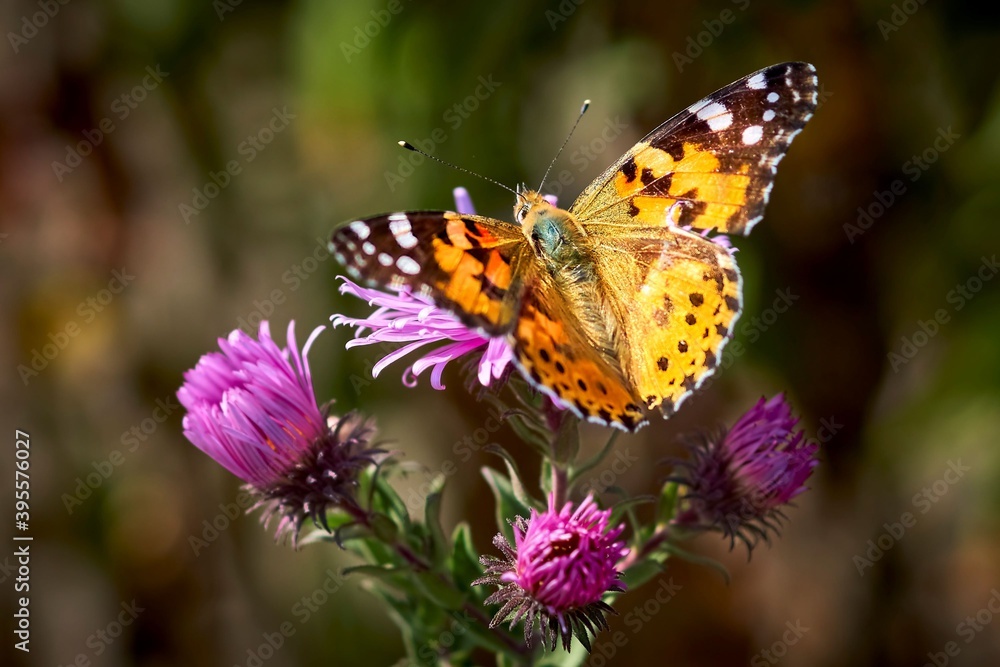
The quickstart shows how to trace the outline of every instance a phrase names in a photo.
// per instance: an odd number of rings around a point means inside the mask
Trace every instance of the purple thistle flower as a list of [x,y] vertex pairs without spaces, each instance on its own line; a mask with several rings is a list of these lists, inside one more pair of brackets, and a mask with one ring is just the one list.
[[[431,368],[431,385],[438,390],[445,389],[442,379],[445,368],[450,362],[474,353],[479,355],[477,378],[484,387],[503,377],[513,358],[513,352],[505,337],[489,337],[465,325],[452,313],[436,306],[429,297],[404,290],[394,292],[362,287],[343,277],[341,292],[364,300],[378,309],[370,315],[362,318],[353,318],[338,314],[331,316],[333,327],[344,325],[355,327],[357,336],[347,344],[348,348],[367,345],[404,343],[401,347],[395,348],[373,366],[372,375],[376,378],[385,367],[412,352],[429,345],[439,344],[403,371],[403,384],[415,387],[418,375]],[[459,186],[453,190],[457,212],[464,214],[474,214],[475,210],[468,192]]]
[[792,431],[797,421],[782,393],[769,400],[763,398],[740,418],[728,432],[723,431],[714,437],[701,436],[687,444],[693,459],[680,463],[683,473],[678,480],[687,487],[684,499],[686,507],[675,520],[677,525],[714,529],[729,537],[732,543],[739,537],[751,551],[759,539],[769,540],[768,531],[778,532],[780,520],[785,518],[781,508],[808,488],[803,486],[817,464],[818,444],[804,441],[804,430]]
[[379,451],[366,447],[375,429],[355,414],[338,419],[324,416],[316,403],[307,357],[311,345],[324,327],[313,330],[300,354],[294,334],[294,322],[289,323],[286,348],[280,348],[271,338],[268,322],[263,321],[256,340],[239,329],[231,332],[227,339],[219,339],[220,351],[203,355],[194,368],[184,373],[185,381],[176,394],[187,412],[183,419],[184,435],[196,446],[245,482],[258,501],[252,509],[262,507],[265,526],[275,514],[280,516],[276,537],[291,531],[293,544],[307,515],[326,528],[326,511],[333,505],[350,505],[358,471],[374,462]]
[[494,627],[509,620],[511,629],[523,619],[526,644],[531,645],[535,624],[539,627],[542,644],[553,651],[559,638],[568,652],[574,633],[589,652],[589,634],[608,628],[605,613],[617,613],[601,599],[609,591],[625,591],[616,565],[629,551],[619,539],[625,524],[609,529],[610,510],[600,510],[590,495],[574,510],[573,503],[567,502],[560,511],[556,511],[554,495],[550,495],[547,512],[539,513],[532,508],[529,520],[519,516],[511,524],[514,530],[515,544],[513,548],[501,532],[492,541],[505,557],[482,556],[480,560],[486,568],[486,574],[472,585],[495,585],[500,588],[485,600],[487,604],[503,604],[490,623]]

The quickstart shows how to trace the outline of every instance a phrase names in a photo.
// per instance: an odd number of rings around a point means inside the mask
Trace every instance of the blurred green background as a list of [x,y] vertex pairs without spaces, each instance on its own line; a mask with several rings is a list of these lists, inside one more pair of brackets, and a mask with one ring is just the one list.
[[[184,372],[226,332],[267,315],[278,332],[294,317],[301,336],[336,312],[363,312],[337,295],[337,268],[323,250],[329,231],[341,220],[397,209],[451,207],[451,187],[468,186],[480,212],[510,219],[509,193],[436,165],[414,164],[395,141],[428,142],[435,154],[507,183],[537,183],[585,97],[594,102],[555,170],[570,174],[563,205],[648,130],[713,90],[761,67],[784,60],[808,60],[819,69],[821,107],[782,163],[765,222],[739,244],[747,304],[725,371],[675,418],[618,441],[624,463],[595,472],[594,486],[619,485],[632,493],[654,492],[681,433],[730,422],[761,395],[787,391],[810,434],[823,442],[822,463],[779,541],[747,558],[715,536],[704,536],[692,548],[724,561],[734,575],[730,586],[708,569],[672,562],[666,577],[682,588],[667,604],[652,604],[656,584],[621,597],[612,627],[628,639],[613,651],[603,634],[589,665],[633,665],[650,657],[676,664],[895,665],[998,664],[1000,625],[988,605],[1000,586],[1000,285],[994,259],[1000,248],[1000,10],[982,3],[793,1],[452,3],[407,1],[335,2],[12,0],[0,9],[7,44],[0,47],[0,281],[4,478],[12,480],[15,428],[32,435],[32,654],[2,648],[22,664],[243,665],[283,622],[295,630],[263,665],[395,664],[404,654],[396,630],[359,581],[349,580],[312,609],[301,601],[351,559],[331,546],[291,551],[233,509],[239,482],[184,440],[174,395]],[[433,472],[450,459],[459,466],[446,491],[446,520],[469,519],[482,551],[495,531],[491,496],[477,469],[499,460],[456,453],[453,446],[485,424],[487,410],[467,395],[457,366],[448,373],[446,392],[401,387],[399,365],[371,381],[375,350],[343,350],[348,330],[322,336],[311,355],[318,395],[377,415],[385,437]],[[13,612],[12,547],[0,552],[5,619]],[[132,602],[143,610],[109,643],[102,639]],[[489,436],[529,462],[531,453],[504,428]],[[780,314],[773,303],[784,294],[793,304]],[[588,426],[591,445],[605,434]]]

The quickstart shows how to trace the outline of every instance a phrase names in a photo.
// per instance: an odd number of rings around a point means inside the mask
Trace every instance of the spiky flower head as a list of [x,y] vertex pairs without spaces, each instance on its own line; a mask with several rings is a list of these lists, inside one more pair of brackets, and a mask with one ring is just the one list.
[[307,516],[326,528],[326,511],[334,506],[354,507],[353,494],[358,471],[373,463],[381,452],[368,446],[374,430],[370,423],[353,414],[340,418],[325,415],[316,402],[307,359],[309,349],[323,327],[314,330],[300,353],[294,334],[294,322],[289,323],[286,348],[281,348],[272,340],[267,321],[260,324],[257,340],[238,329],[219,341],[220,351],[203,355],[194,368],[185,373],[185,382],[178,391],[178,399],[187,411],[182,422],[185,436],[196,446],[245,482],[258,501],[253,508],[262,508],[264,524],[279,516],[276,538],[290,533],[294,544]]
[[528,520],[519,516],[512,523],[515,541],[513,547],[501,532],[492,542],[503,553],[503,559],[488,555],[480,557],[487,573],[473,585],[495,585],[500,587],[486,600],[486,604],[503,604],[492,620],[491,627],[509,621],[511,629],[523,619],[526,644],[531,646],[537,625],[543,646],[553,651],[559,639],[568,652],[573,635],[590,651],[589,635],[608,627],[604,614],[616,612],[602,599],[607,592],[624,590],[617,564],[629,551],[619,537],[624,529],[624,523],[609,529],[610,510],[600,510],[590,495],[575,508],[569,501],[560,509],[556,508],[554,496],[550,495],[547,510],[540,513],[533,509]]
[[759,540],[769,540],[769,533],[777,532],[784,517],[782,508],[807,488],[804,484],[817,464],[818,444],[804,441],[804,430],[793,431],[797,421],[782,393],[768,400],[764,398],[738,419],[732,428],[712,436],[698,436],[687,443],[692,459],[679,463],[680,473],[678,479],[684,486],[683,509],[674,522],[681,526],[718,530],[731,539],[733,545],[738,538],[751,550]]

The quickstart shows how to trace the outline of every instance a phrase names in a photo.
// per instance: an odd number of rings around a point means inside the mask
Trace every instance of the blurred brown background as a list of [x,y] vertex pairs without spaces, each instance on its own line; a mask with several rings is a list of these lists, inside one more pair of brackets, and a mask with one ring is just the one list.
[[[595,472],[595,485],[619,484],[632,493],[653,492],[679,433],[731,421],[761,395],[786,390],[811,434],[823,441],[823,462],[779,541],[747,558],[714,536],[692,546],[725,562],[734,575],[730,586],[708,569],[673,562],[663,580],[682,587],[667,604],[655,603],[656,582],[621,598],[613,625],[628,641],[613,651],[603,634],[589,665],[632,665],[651,658],[683,665],[903,665],[996,665],[1000,606],[1000,278],[1000,89],[997,75],[998,11],[981,3],[751,1],[644,3],[570,2],[445,3],[408,1],[334,2],[13,0],[0,8],[6,43],[0,46],[0,230],[5,481],[13,478],[15,428],[31,435],[32,654],[2,649],[24,664],[165,665],[247,665],[255,651],[270,665],[393,664],[404,655],[397,631],[357,580],[348,580],[322,604],[305,605],[329,574],[352,561],[334,547],[289,550],[233,509],[238,482],[184,440],[174,396],[183,372],[230,330],[268,315],[279,332],[294,317],[301,336],[335,312],[362,312],[336,294],[336,268],[323,249],[328,232],[340,220],[396,209],[451,206],[451,187],[468,186],[480,212],[510,218],[509,193],[435,165],[413,165],[395,140],[429,142],[436,154],[507,183],[536,183],[586,96],[594,103],[556,169],[570,174],[563,205],[646,131],[706,94],[758,68],[784,60],[809,60],[819,69],[822,105],[782,165],[765,222],[739,244],[748,302],[725,372],[674,419],[619,441],[625,463]],[[387,437],[433,472],[449,459],[459,466],[446,492],[448,522],[468,518],[483,551],[494,531],[492,500],[477,468],[496,459],[457,453],[453,446],[485,424],[486,408],[470,399],[455,367],[446,392],[401,387],[398,366],[371,382],[374,350],[343,351],[348,331],[321,336],[312,357],[318,397],[376,414]],[[5,624],[13,611],[12,547],[0,551]],[[272,656],[258,648],[286,621],[296,630]],[[503,429],[491,436],[528,461],[531,454]]]

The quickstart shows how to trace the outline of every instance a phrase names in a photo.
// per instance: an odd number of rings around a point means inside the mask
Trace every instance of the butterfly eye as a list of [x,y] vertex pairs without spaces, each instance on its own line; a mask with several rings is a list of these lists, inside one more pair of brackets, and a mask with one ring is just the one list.
[[530,207],[527,203],[523,203],[516,211],[515,215],[517,222],[521,223],[529,211]]

